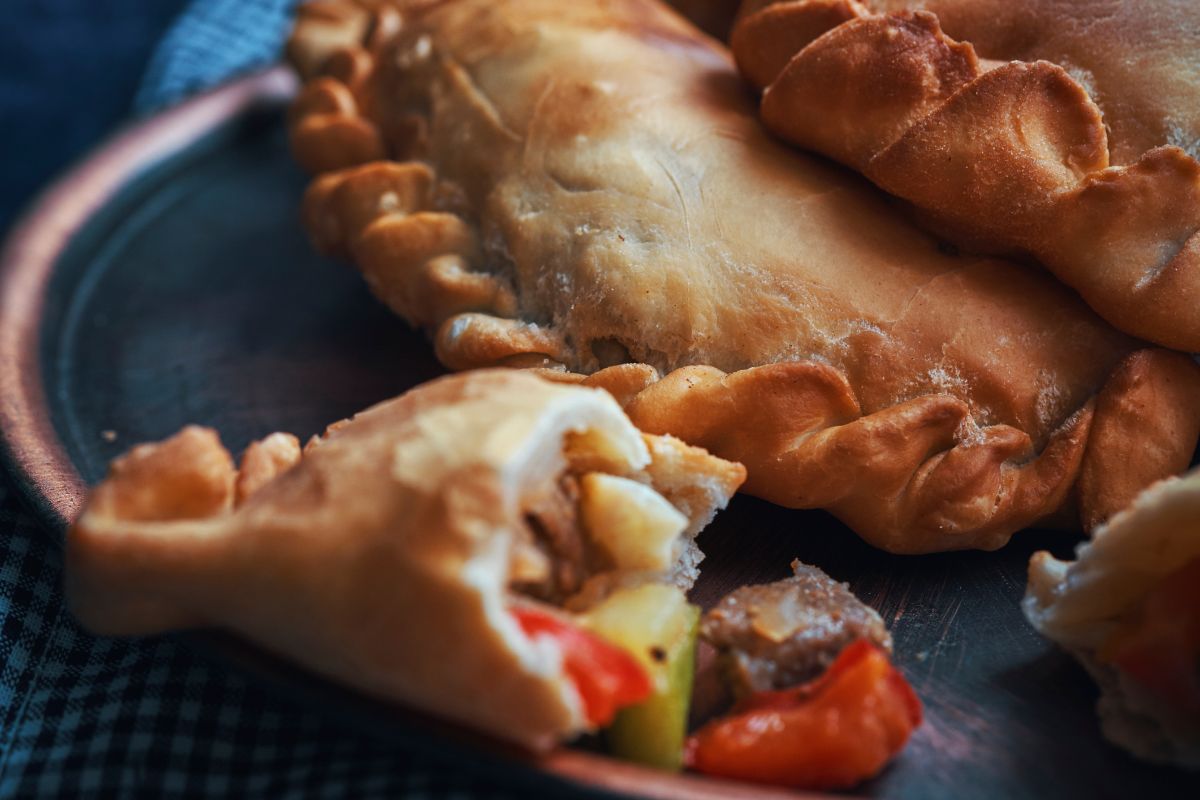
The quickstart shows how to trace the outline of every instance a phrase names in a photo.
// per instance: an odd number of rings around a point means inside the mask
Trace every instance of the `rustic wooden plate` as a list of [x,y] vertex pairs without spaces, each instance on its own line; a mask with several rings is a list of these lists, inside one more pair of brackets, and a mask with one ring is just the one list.
[[[332,421],[441,373],[425,341],[375,303],[353,271],[314,255],[297,222],[297,204],[306,180],[289,161],[280,110],[292,87],[286,73],[278,70],[246,79],[131,129],[105,146],[46,193],[8,241],[0,269],[0,442],[10,473],[53,536],[76,514],[84,488],[103,474],[107,462],[134,443],[162,437],[191,422],[216,426],[234,450],[273,430],[289,430],[305,438]],[[1080,668],[1037,636],[1018,612],[1028,556],[1039,547],[1068,553],[1075,540],[1062,534],[1026,532],[1003,551],[900,558],[871,550],[827,514],[786,510],[741,497],[700,540],[709,557],[694,599],[706,606],[736,585],[785,577],[793,557],[820,565],[881,611],[894,630],[897,661],[925,702],[927,719],[901,758],[860,793],[879,797],[1085,797],[1198,794],[1195,776],[1138,763],[1100,739],[1093,710],[1096,692]],[[546,759],[532,759],[407,711],[380,704],[321,682],[227,638],[207,636],[188,641],[360,727],[453,757],[501,782],[533,790],[588,795],[621,793],[663,798],[792,796],[785,792],[647,771],[580,749],[566,749]]]

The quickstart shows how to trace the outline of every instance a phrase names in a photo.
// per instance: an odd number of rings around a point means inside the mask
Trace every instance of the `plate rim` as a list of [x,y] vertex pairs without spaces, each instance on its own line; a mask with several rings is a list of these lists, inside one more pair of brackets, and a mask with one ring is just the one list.
[[296,79],[284,66],[275,66],[228,83],[154,116],[127,124],[90,151],[33,199],[10,229],[0,252],[0,374],[13,379],[0,382],[0,466],[14,483],[21,497],[57,543],[80,508],[87,486],[53,426],[41,365],[41,327],[49,285],[62,254],[95,213],[139,176],[195,143],[220,123],[253,107],[283,100],[295,93]]
[[[35,197],[9,230],[0,251],[0,374],[14,379],[0,382],[0,466],[50,540],[61,548],[64,533],[78,513],[88,487],[54,427],[41,366],[42,325],[51,281],[62,255],[99,210],[142,175],[191,147],[226,121],[265,105],[279,105],[294,94],[298,83],[290,69],[279,64],[232,81],[160,113],[125,125],[90,151]],[[453,723],[439,721],[390,701],[377,701],[221,632],[187,632],[174,637],[206,659],[219,661],[292,696],[320,694],[353,702],[383,702],[383,715],[408,714],[431,721],[438,739],[528,773],[513,777],[515,785],[546,777],[579,795],[684,800],[818,798],[826,795],[655,770],[600,754],[560,747],[543,756],[524,752]]]

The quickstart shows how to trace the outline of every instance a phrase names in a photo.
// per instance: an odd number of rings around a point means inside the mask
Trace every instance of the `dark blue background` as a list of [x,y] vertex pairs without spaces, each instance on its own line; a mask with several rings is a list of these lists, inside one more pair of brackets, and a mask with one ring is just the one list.
[[155,43],[187,3],[183,0],[5,0],[0,5],[5,19],[0,24],[0,162],[3,166],[0,194],[0,233],[8,230],[15,218],[41,188],[129,117],[134,93]]

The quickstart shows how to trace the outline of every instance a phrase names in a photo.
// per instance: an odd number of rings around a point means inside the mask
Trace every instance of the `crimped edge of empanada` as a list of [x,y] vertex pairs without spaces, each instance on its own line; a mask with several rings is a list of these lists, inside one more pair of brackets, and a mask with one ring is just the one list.
[[1158,344],[1185,351],[1200,351],[1200,163],[1176,146],[1161,146],[1128,165],[1111,166],[1103,115],[1084,88],[1060,66],[1046,61],[1003,63],[978,59],[971,44],[947,37],[932,13],[872,14],[856,0],[744,0],[730,43],[744,77],[764,91],[760,117],[772,132],[791,143],[821,153],[859,171],[883,189],[911,203],[930,227],[961,245],[982,252],[1030,255],[1079,293],[1094,310],[1119,329]]
[[[747,491],[788,507],[829,509],[873,545],[898,553],[999,548],[1019,529],[1037,523],[1091,527],[1128,503],[1142,487],[1186,468],[1200,430],[1200,415],[1187,411],[1200,388],[1200,373],[1186,355],[1155,349],[1137,350],[1117,365],[1093,399],[1071,413],[1037,450],[1026,433],[1008,425],[978,426],[965,402],[950,395],[931,394],[864,415],[844,373],[826,364],[805,361],[759,366],[728,374],[705,365],[683,367],[663,377],[649,364],[622,364],[585,379],[564,370],[579,359],[556,328],[521,318],[510,279],[487,263],[474,225],[456,211],[462,203],[420,158],[426,150],[428,122],[418,91],[389,85],[392,106],[380,109],[368,86],[379,54],[401,60],[419,83],[423,65],[436,58],[426,36],[397,53],[385,43],[400,30],[390,22],[395,0],[322,0],[300,6],[288,50],[306,82],[289,118],[293,149],[302,166],[317,174],[304,199],[304,219],[318,249],[355,262],[376,295],[409,322],[432,331],[438,360],[454,371],[499,366],[543,369],[610,390],[644,430],[671,434],[748,466]],[[386,142],[389,157],[417,159],[404,162],[377,160],[367,141]],[[1135,439],[1143,444],[1138,459],[1112,465]],[[858,4],[829,0],[835,17]],[[398,4],[418,16],[425,2],[412,0]],[[327,27],[339,24],[344,28],[335,36]]]

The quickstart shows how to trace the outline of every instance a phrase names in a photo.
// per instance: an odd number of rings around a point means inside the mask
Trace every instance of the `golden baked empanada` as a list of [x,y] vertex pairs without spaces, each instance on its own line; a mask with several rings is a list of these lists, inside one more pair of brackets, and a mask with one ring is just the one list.
[[[525,617],[569,630],[576,617],[551,605],[586,606],[610,592],[654,581],[690,586],[701,557],[692,540],[743,481],[744,469],[668,437],[642,436],[603,391],[551,384],[521,371],[502,370],[441,378],[338,424],[301,452],[279,434],[246,451],[239,471],[213,431],[192,427],[161,443],[141,446],[114,462],[109,477],[95,488],[67,537],[67,592],[72,610],[90,629],[106,635],[140,635],[201,626],[227,627],[324,675],[381,697],[401,701],[532,747],[543,747],[604,721],[596,718],[568,647],[531,632]],[[641,533],[635,541],[605,528],[610,518],[588,510],[598,500],[620,509],[624,525]]]
[[1131,506],[1097,529],[1091,541],[1078,547],[1077,561],[1063,562],[1043,551],[1035,554],[1030,564],[1028,592],[1023,605],[1027,616],[1038,630],[1071,651],[1096,679],[1103,691],[1098,707],[1105,737],[1144,758],[1200,769],[1200,544],[1200,470],[1186,476],[1164,481],[1145,491]]
[[1200,4],[1187,0],[887,0],[745,0],[732,35],[732,47],[742,71],[752,83],[764,88],[761,119],[778,136],[856,168],[880,187],[912,203],[933,228],[976,252],[1017,253],[1033,257],[1081,294],[1094,309],[1122,331],[1177,349],[1200,351],[1200,133]]
[[[1200,377],[1190,358],[1143,345],[1114,330],[1050,276],[1008,262],[948,255],[858,177],[778,144],[763,131],[726,51],[653,0],[554,2],[545,0],[397,2],[404,24],[380,41],[381,24],[357,23],[363,45],[327,48],[327,12],[302,7],[291,47],[308,79],[292,114],[292,141],[300,161],[320,173],[305,198],[306,224],[320,248],[352,258],[381,300],[410,321],[434,331],[437,354],[453,370],[500,364],[571,371],[557,377],[609,388],[643,430],[674,434],[749,467],[748,491],[787,506],[829,508],[871,543],[898,552],[1000,547],[1015,530],[1042,520],[1090,525],[1127,503],[1143,486],[1187,467],[1200,425]],[[365,163],[369,142],[379,142],[393,160]]]

